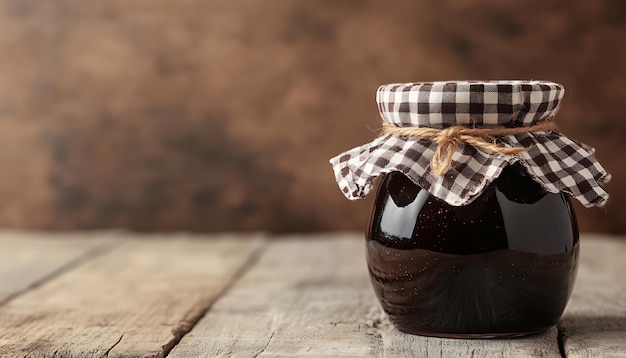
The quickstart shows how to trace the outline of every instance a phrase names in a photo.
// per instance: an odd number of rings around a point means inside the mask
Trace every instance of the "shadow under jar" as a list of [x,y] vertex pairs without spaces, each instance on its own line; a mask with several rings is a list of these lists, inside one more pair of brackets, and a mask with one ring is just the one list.
[[529,177],[522,165],[514,164],[505,168],[500,176],[471,204],[464,206],[452,206],[434,197],[399,172],[388,173],[381,179],[366,237],[368,269],[375,292],[390,320],[401,331],[420,335],[446,337],[489,337],[526,335],[543,331],[554,325],[562,314],[571,293],[577,269],[579,235],[576,220],[567,195],[549,193]]

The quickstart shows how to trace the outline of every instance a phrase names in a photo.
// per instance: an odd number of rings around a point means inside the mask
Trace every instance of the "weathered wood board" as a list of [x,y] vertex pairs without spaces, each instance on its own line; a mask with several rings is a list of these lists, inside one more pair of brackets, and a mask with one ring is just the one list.
[[364,258],[364,246],[361,234],[328,234],[282,237],[275,240],[240,235],[202,236],[181,235],[143,236],[126,233],[68,234],[0,233],[0,287],[4,300],[0,307],[0,357],[293,357],[563,357],[626,357],[626,281],[622,278],[626,268],[626,242],[595,235],[585,235],[582,240],[578,280],[565,315],[558,326],[542,334],[518,339],[470,340],[428,338],[400,333],[390,323],[382,311],[370,285]]
[[128,240],[114,249],[24,294],[0,308],[0,357],[36,356],[41,357],[75,357],[106,356],[110,357],[163,356],[193,325],[262,245],[260,240],[227,237],[205,240],[171,236],[169,237]]
[[170,357],[293,357],[297,356],[318,357],[463,357],[467,356],[510,357],[527,357],[531,356],[560,357],[556,327],[543,335],[511,340],[455,340],[423,337],[404,334],[393,328],[383,313],[371,289],[364,259],[364,243],[351,235],[345,236],[294,238],[272,242],[256,266],[238,281],[233,287],[171,352]]
[[581,245],[581,255],[578,278],[571,299],[564,315],[559,325],[563,333],[564,351],[567,357],[626,357],[626,242],[609,237],[597,235],[587,235]]
[[114,246],[116,242],[111,234],[105,233],[100,234],[96,233],[48,234],[33,232],[15,232],[5,231],[0,233],[0,305],[28,289],[45,281],[82,262],[100,254]]

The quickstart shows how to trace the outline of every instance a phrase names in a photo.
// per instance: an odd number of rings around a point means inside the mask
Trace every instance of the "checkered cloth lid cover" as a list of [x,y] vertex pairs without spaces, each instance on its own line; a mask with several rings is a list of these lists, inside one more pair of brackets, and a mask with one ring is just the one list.
[[[484,191],[489,184],[499,176],[504,167],[516,162],[524,166],[530,176],[550,193],[567,192],[587,207],[602,206],[608,201],[608,193],[599,185],[610,181],[610,176],[594,157],[594,149],[555,131],[527,132],[498,138],[504,147],[531,147],[528,151],[515,154],[494,153],[459,141],[453,155],[450,170],[437,178],[430,173],[430,163],[438,145],[429,139],[385,134],[369,143],[344,152],[330,160],[339,186],[346,197],[352,200],[366,196],[371,189],[373,178],[394,171],[401,172],[432,195],[454,206],[469,204]],[[455,125],[474,127],[502,126],[509,127],[528,126],[553,119],[564,93],[563,85],[542,81],[454,81],[443,82],[391,84],[379,87],[376,98],[381,117],[388,124],[399,127],[427,127],[443,129]]]

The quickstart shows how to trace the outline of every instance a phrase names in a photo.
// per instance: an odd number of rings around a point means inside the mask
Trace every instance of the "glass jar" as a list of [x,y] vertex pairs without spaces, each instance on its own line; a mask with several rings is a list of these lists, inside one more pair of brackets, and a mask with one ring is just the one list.
[[401,331],[421,335],[445,337],[491,337],[524,335],[543,331],[555,324],[562,314],[571,293],[577,269],[579,235],[575,216],[567,195],[548,193],[536,182],[531,179],[521,165],[515,163],[505,168],[499,177],[473,202],[465,206],[452,206],[423,190],[400,172],[388,173],[380,181],[366,237],[368,269],[375,292],[390,320]]
[[346,151],[330,159],[338,186],[346,198],[353,200],[365,197],[374,186],[374,179],[381,178],[366,237],[368,269],[375,292],[393,324],[401,331],[423,335],[447,337],[494,337],[523,335],[544,331],[559,320],[570,296],[577,269],[579,232],[569,197],[576,199],[585,207],[604,206],[610,197],[602,187],[611,177],[595,158],[593,148],[571,139],[559,131],[554,118],[564,96],[564,86],[550,81],[497,80],[493,81],[449,81],[394,83],[380,86],[375,94],[382,122],[381,134],[370,142]]

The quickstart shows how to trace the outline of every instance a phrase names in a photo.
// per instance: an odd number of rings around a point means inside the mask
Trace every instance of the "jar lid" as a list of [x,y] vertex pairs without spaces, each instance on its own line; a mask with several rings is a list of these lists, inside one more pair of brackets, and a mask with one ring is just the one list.
[[[331,159],[337,183],[346,197],[352,200],[365,197],[371,189],[373,178],[394,171],[401,172],[432,195],[456,206],[469,204],[485,190],[487,186],[497,178],[506,166],[518,162],[524,166],[529,175],[547,191],[552,193],[567,192],[587,207],[606,205],[609,195],[600,185],[610,181],[610,176],[595,158],[593,148],[571,139],[557,131],[540,127],[552,121],[565,92],[563,86],[557,83],[542,81],[455,81],[447,82],[392,84],[380,86],[376,97],[384,126],[405,129],[433,128],[442,132],[449,128],[467,127],[490,130],[494,129],[507,135],[493,135],[502,150],[488,149],[495,145],[458,136],[443,141],[417,135],[404,135],[400,132],[385,133],[369,143],[349,150]],[[454,142],[448,149],[450,159],[443,175],[433,175],[431,166],[441,153],[441,142]],[[516,128],[511,135],[501,128]]]
[[442,128],[454,125],[473,126],[505,125],[510,126],[527,126],[552,117],[556,114],[564,94],[563,86],[554,82],[509,80],[505,81],[460,81],[409,83],[400,83],[383,85],[378,88],[376,98],[381,116],[386,123],[401,127],[406,126]]

